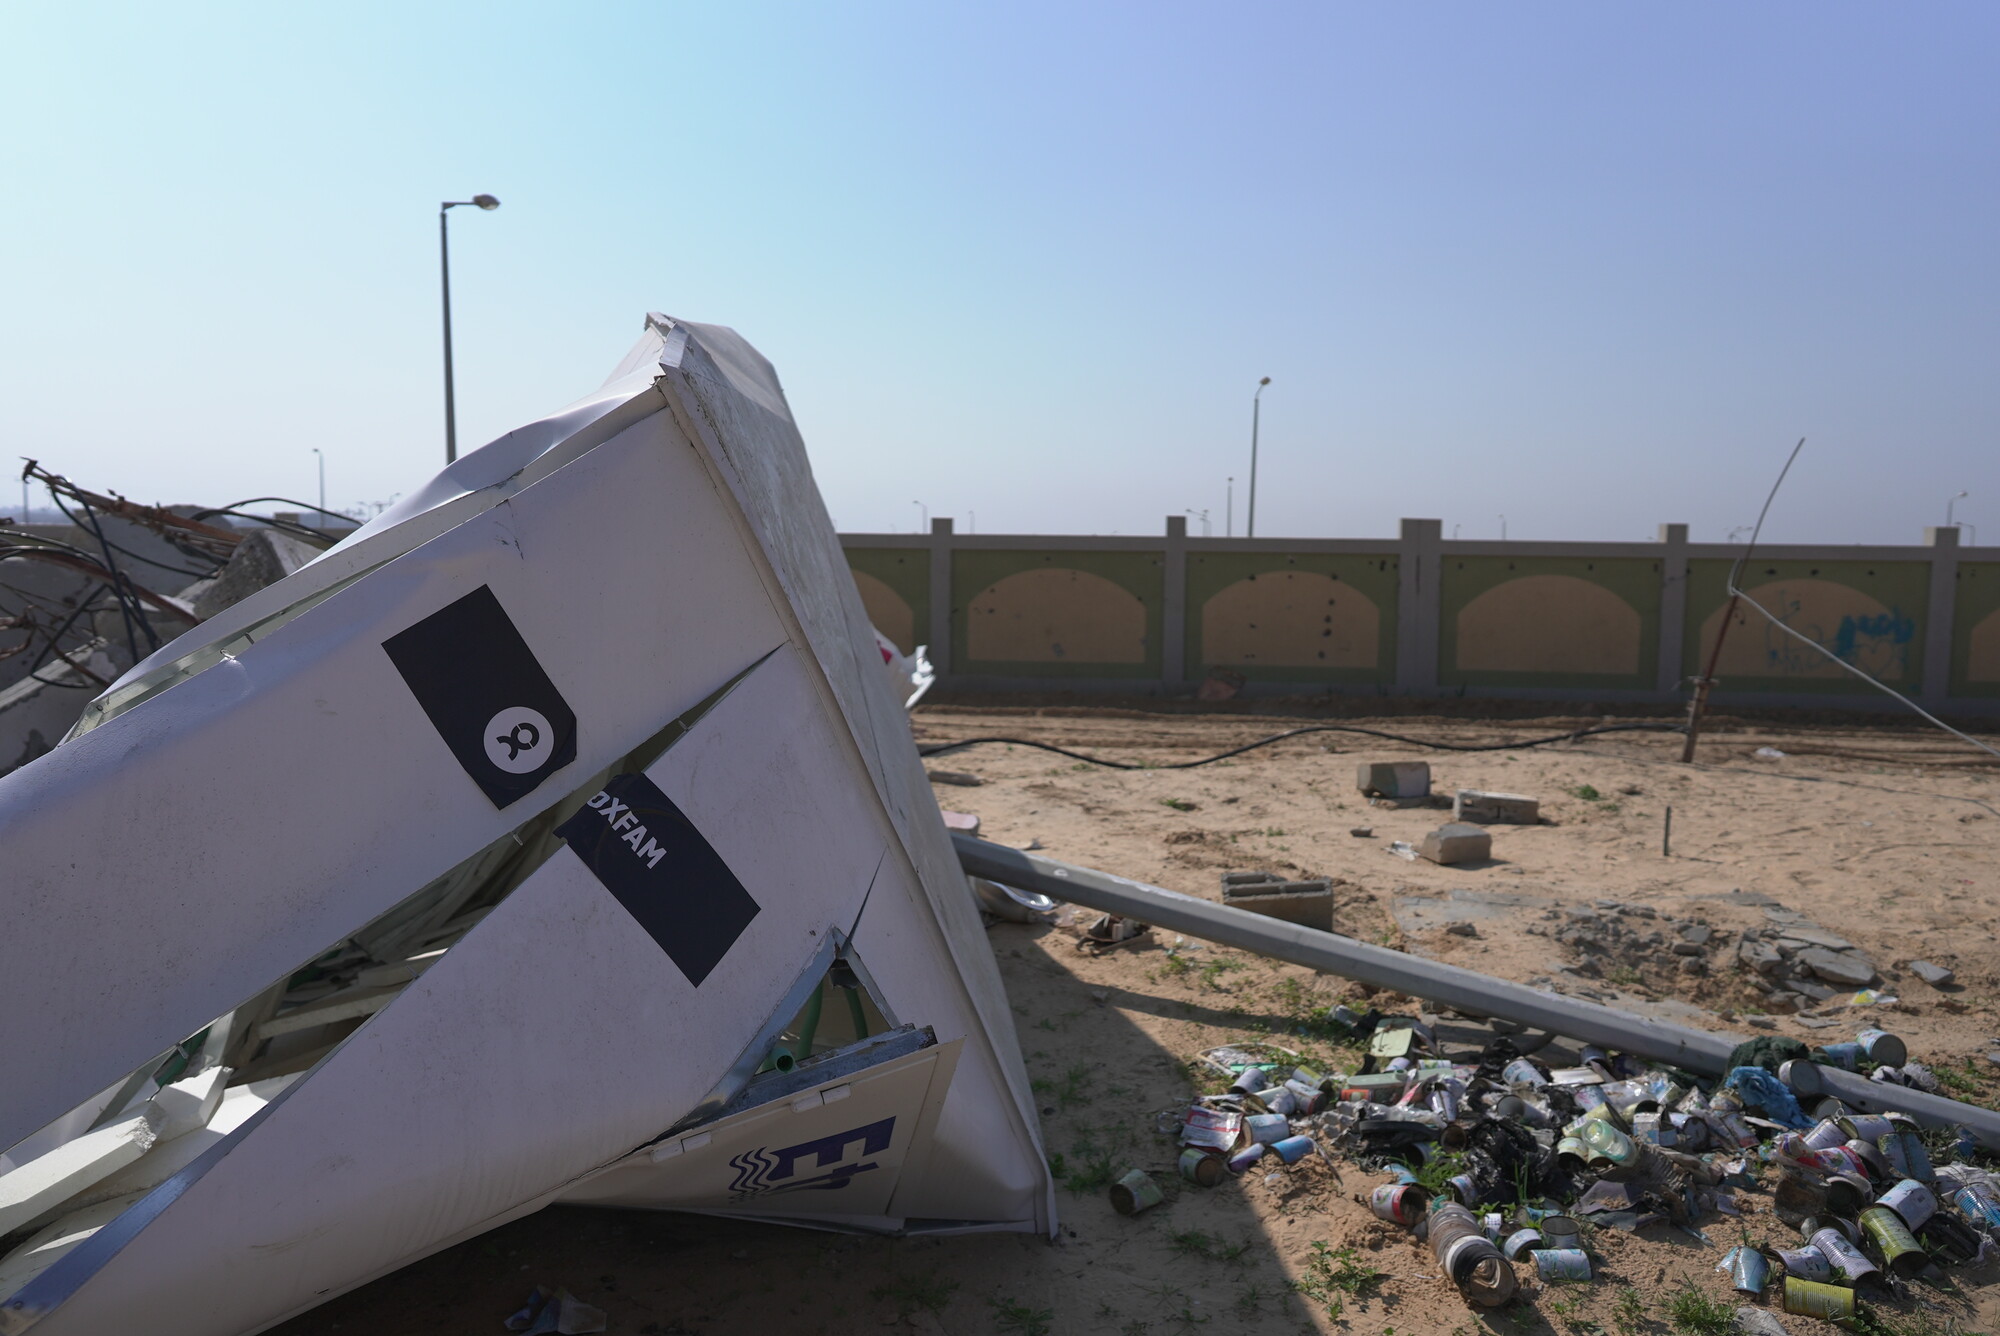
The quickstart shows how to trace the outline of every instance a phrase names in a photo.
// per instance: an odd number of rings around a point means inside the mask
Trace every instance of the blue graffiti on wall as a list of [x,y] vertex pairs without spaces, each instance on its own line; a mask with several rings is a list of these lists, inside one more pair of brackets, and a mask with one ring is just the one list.
[[[1804,609],[1803,601],[1780,588],[1775,596],[1757,600],[1786,626],[1830,650],[1840,659],[1877,677],[1903,678],[1909,670],[1909,646],[1915,641],[1916,621],[1895,608],[1879,614],[1843,614],[1831,633],[1821,624],[1794,621]],[[1765,623],[1763,630],[1765,664],[1772,676],[1802,675],[1830,669],[1824,658],[1775,627]],[[1752,609],[1739,614],[1747,620],[1762,621]]]

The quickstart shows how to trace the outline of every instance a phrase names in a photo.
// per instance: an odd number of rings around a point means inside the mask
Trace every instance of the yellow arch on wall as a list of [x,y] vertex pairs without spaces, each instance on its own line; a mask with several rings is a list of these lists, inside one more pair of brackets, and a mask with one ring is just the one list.
[[1974,626],[1969,638],[1966,679],[1973,682],[2000,682],[2000,610],[1989,614]]
[[1266,572],[1232,583],[1206,600],[1201,611],[1201,653],[1204,666],[1240,666],[1374,668],[1379,660],[1380,610],[1365,594],[1322,573],[1287,570]]
[[851,572],[866,612],[873,626],[887,637],[906,655],[911,654],[916,643],[913,610],[906,600],[884,581],[865,572],[856,570]]
[[1143,663],[1146,658],[1147,612],[1142,600],[1107,578],[1069,568],[1040,568],[1007,576],[979,592],[967,608],[967,654],[971,660],[1009,662],[1072,662],[1118,664]]
[[1625,599],[1604,586],[1577,576],[1546,574],[1515,578],[1488,590],[1466,604],[1457,615],[1456,668],[1462,671],[1494,671],[1580,675],[1632,676],[1640,671],[1642,628],[1640,615]]
[[[1890,682],[1906,677],[1916,624],[1898,616],[1873,597],[1844,583],[1808,578],[1772,581],[1745,591],[1749,597],[1790,627],[1832,650],[1873,676]],[[1831,660],[1777,628],[1754,608],[1738,607],[1715,674],[1720,678],[1741,677],[1848,678],[1848,674]],[[1698,662],[1705,668],[1727,605],[1713,611],[1702,624]]]

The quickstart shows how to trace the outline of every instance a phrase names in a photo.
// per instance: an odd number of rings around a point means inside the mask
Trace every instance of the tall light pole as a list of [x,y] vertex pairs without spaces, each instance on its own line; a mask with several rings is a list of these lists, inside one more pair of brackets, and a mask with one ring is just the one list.
[[318,497],[321,519],[326,516],[325,499],[326,501],[324,458],[323,451],[315,446],[312,451],[317,458],[318,468]]
[[1505,514],[1498,515],[1500,526],[1500,537],[1503,542],[1507,540],[1507,522]]
[[443,320],[446,439],[446,458],[448,464],[456,460],[455,427],[455,407],[449,274],[447,213],[452,207],[475,206],[485,211],[497,209],[501,203],[494,196],[480,193],[468,201],[442,202],[439,215]]
[[1233,475],[1226,479],[1226,537],[1233,537]]
[[1953,516],[1956,500],[1969,498],[1969,492],[1962,490],[1947,500],[1947,516],[1946,527],[1954,527],[1954,521]]
[[1257,484],[1257,463],[1260,402],[1262,390],[1271,383],[1271,377],[1265,376],[1260,380],[1257,391],[1253,395],[1253,423],[1251,469],[1249,480],[1249,489],[1246,536],[1255,538],[1255,507]]

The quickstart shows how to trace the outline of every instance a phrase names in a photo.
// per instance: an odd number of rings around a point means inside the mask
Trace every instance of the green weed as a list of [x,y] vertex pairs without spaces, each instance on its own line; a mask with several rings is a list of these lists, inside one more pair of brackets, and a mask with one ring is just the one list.
[[1359,1252],[1353,1245],[1334,1250],[1324,1239],[1311,1243],[1312,1255],[1307,1264],[1305,1276],[1290,1283],[1294,1291],[1326,1307],[1329,1317],[1338,1320],[1343,1313],[1345,1297],[1362,1299],[1387,1275],[1362,1262]]
[[906,1277],[873,1288],[870,1292],[875,1301],[893,1300],[897,1306],[899,1319],[906,1319],[919,1310],[940,1315],[950,1301],[952,1295],[959,1287],[959,1282],[933,1274],[925,1277]]
[[1053,1309],[1033,1309],[1010,1298],[996,1298],[990,1301],[995,1313],[995,1320],[999,1330],[1018,1333],[1022,1336],[1049,1336],[1053,1319]]
[[1734,1330],[1734,1313],[1730,1304],[1705,1294],[1690,1282],[1684,1281],[1669,1299],[1667,1314],[1673,1330],[1691,1336],[1726,1336]]
[[1180,812],[1190,812],[1198,809],[1198,805],[1190,801],[1177,798],[1160,799],[1161,805]]

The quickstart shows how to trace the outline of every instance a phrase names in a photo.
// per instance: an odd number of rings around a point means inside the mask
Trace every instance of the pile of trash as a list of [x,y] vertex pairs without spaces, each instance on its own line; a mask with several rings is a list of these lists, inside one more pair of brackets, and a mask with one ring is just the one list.
[[[1721,1082],[1586,1046],[1573,1067],[1550,1067],[1532,1055],[1545,1044],[1500,1034],[1475,1052],[1447,1057],[1433,1028],[1416,1019],[1355,1012],[1343,1004],[1326,1017],[1337,1035],[1368,1050],[1359,1072],[1325,1074],[1271,1058],[1285,1051],[1258,1044],[1209,1050],[1201,1060],[1232,1079],[1229,1089],[1162,1117],[1160,1130],[1179,1138],[1179,1174],[1194,1186],[1213,1187],[1258,1165],[1334,1156],[1390,1176],[1367,1199],[1376,1217],[1415,1231],[1468,1302],[1483,1309],[1504,1306],[1520,1288],[1514,1264],[1532,1265],[1545,1283],[1587,1282],[1593,1275],[1592,1231],[1664,1225],[1709,1246],[1703,1225],[1741,1214],[1735,1190],[1770,1191],[1774,1218],[1799,1233],[1796,1247],[1733,1246],[1717,1265],[1746,1296],[1777,1300],[1784,1312],[1847,1321],[1868,1293],[1902,1299],[1913,1281],[1944,1285],[1939,1263],[1964,1263],[2000,1252],[2000,1181],[1972,1163],[1979,1150],[1967,1128],[1924,1131],[1906,1114],[1864,1114],[1822,1094],[1821,1065],[1868,1072],[1884,1082],[1919,1085],[1926,1074],[1894,1034],[1869,1029],[1850,1042],[1809,1050],[1797,1040],[1764,1036],[1738,1047]],[[1161,1200],[1159,1186],[1136,1170],[1112,1188],[1113,1205],[1129,1215]]]

